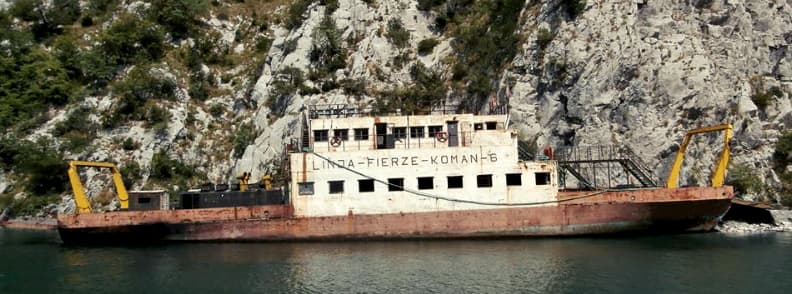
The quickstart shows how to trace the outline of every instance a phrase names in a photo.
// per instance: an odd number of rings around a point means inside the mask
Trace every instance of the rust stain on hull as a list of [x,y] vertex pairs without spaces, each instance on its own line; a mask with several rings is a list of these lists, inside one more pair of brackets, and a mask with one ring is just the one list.
[[[294,217],[292,207],[285,205],[167,211],[125,212],[59,216],[59,229],[64,243],[98,240],[111,240],[126,237],[149,239],[153,241],[252,241],[307,240],[385,239],[396,238],[457,238],[602,234],[638,231],[700,231],[711,230],[722,215],[728,210],[733,193],[731,187],[715,188],[701,188],[660,189],[607,192],[594,197],[578,199],[550,206],[511,207],[491,209],[367,215],[361,214],[326,217]],[[563,192],[558,199],[567,199],[585,194],[590,192]]]

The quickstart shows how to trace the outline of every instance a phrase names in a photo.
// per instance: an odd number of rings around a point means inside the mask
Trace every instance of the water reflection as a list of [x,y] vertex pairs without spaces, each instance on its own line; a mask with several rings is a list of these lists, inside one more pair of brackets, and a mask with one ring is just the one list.
[[636,292],[647,293],[692,292],[716,293],[727,292],[753,292],[782,293],[792,286],[787,278],[792,272],[792,234],[733,236],[718,234],[680,235],[651,237],[462,241],[420,241],[396,242],[238,244],[176,244],[164,246],[132,248],[107,247],[103,248],[62,247],[47,237],[10,234],[0,232],[0,293],[41,292],[127,292],[131,293],[212,292],[285,292],[289,293],[336,292],[507,292],[550,293],[580,292],[591,293]]

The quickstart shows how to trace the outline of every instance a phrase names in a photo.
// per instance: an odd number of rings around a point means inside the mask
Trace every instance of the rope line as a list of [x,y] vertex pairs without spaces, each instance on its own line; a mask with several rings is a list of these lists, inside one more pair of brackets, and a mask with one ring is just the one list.
[[575,200],[587,198],[614,191],[615,190],[608,189],[569,198],[557,200],[553,200],[534,202],[510,203],[484,202],[480,201],[468,200],[436,195],[405,188],[405,187],[393,184],[388,182],[365,174],[361,172],[339,164],[326,157],[311,151],[306,152],[330,163],[332,165],[341,168],[365,178],[370,179],[383,184],[400,189],[411,194],[445,201],[480,205],[493,206],[529,206],[567,202]]

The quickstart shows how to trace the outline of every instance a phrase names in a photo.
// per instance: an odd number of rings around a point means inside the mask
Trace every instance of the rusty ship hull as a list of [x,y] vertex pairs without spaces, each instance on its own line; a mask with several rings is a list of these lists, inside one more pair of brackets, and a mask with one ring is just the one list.
[[382,214],[354,214],[324,217],[300,217],[294,215],[294,209],[289,205],[272,205],[160,211],[124,211],[94,214],[58,215],[58,229],[64,244],[118,243],[123,244],[176,241],[293,241],[446,238],[482,238],[548,236],[569,236],[595,234],[710,231],[729,208],[733,194],[732,187],[721,187],[661,188],[602,192],[590,197],[579,197],[592,192],[558,192],[559,203],[554,205],[475,209],[467,210]]

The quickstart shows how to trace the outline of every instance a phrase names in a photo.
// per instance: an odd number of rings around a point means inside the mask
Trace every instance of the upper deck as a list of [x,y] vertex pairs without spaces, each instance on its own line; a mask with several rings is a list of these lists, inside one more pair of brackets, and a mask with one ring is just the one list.
[[387,149],[427,149],[484,146],[514,146],[517,138],[506,128],[507,120],[507,115],[440,114],[426,115],[369,116],[351,117],[317,117],[310,119],[303,140],[308,139],[306,146],[317,152],[357,151]]

